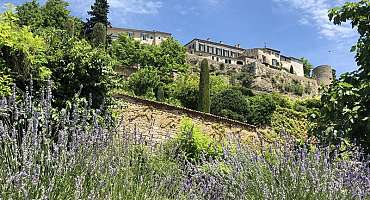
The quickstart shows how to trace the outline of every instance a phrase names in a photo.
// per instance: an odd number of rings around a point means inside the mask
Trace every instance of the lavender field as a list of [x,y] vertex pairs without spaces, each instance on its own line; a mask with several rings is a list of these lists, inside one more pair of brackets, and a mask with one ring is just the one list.
[[208,148],[197,144],[196,137],[200,135],[187,123],[179,132],[179,136],[159,144],[141,136],[141,133],[116,131],[120,120],[114,120],[99,110],[89,109],[89,101],[73,102],[68,109],[56,112],[51,106],[52,96],[47,91],[36,101],[31,95],[13,96],[0,100],[0,199],[370,199],[370,173],[369,164],[360,152],[355,150],[344,156],[328,149],[316,148],[297,147],[293,141],[282,144],[273,144],[258,151],[253,151],[236,139],[232,139],[222,145],[210,143]]

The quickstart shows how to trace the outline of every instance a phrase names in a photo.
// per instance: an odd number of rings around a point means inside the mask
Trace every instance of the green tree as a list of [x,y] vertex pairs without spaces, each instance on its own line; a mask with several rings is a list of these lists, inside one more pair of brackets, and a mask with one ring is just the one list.
[[[158,51],[158,55],[155,55],[157,62],[154,66],[156,66],[161,69],[160,70],[161,74],[163,77],[163,81],[169,82],[173,79],[169,76],[173,71],[179,72],[177,73],[183,73],[187,71],[188,67],[186,63],[186,48],[177,41],[172,38],[168,38],[160,44]],[[151,46],[154,47],[156,46]]]
[[116,40],[112,43],[112,47],[111,51],[113,55],[118,62],[118,64],[124,67],[131,67],[135,65],[140,64],[141,56],[140,57],[141,53],[142,46],[139,42],[134,40],[126,35],[122,34],[118,36],[117,40]]
[[40,83],[50,77],[51,71],[46,67],[45,52],[46,45],[43,39],[31,33],[27,27],[19,27],[17,23],[18,19],[16,15],[10,11],[6,11],[5,13],[0,14],[0,71],[6,80],[10,80],[6,77],[13,79],[22,90],[31,78],[40,82]]
[[160,78],[159,73],[157,69],[153,67],[146,67],[148,68],[143,68],[141,69],[137,72],[130,76],[129,80],[128,81],[129,88],[133,91],[135,95],[141,96],[145,95],[149,92],[151,91],[155,91],[159,88],[160,84]]
[[239,89],[233,88],[229,88],[213,96],[212,99],[211,110],[213,114],[234,119],[234,120],[245,121],[245,115],[247,114],[249,106],[249,103],[246,98]]
[[270,125],[271,123],[272,114],[273,114],[277,107],[276,103],[271,95],[267,94],[269,95],[257,95],[252,97],[248,97],[249,107],[248,106],[248,111],[245,115],[246,117],[246,121],[251,124],[258,125]]
[[140,42],[134,40],[126,35],[120,35],[118,39],[113,42],[112,47],[112,53],[116,58],[121,65],[125,67],[139,66],[144,67],[151,66],[157,68],[161,77],[161,82],[167,84],[173,82],[173,79],[171,75],[173,72],[182,73],[187,72],[188,66],[186,63],[186,49],[178,42],[171,38],[164,41],[159,46],[153,45],[140,44]]
[[42,9],[44,21],[43,19],[43,26],[46,27],[52,27],[60,29],[65,29],[70,12],[67,8],[69,4],[63,0],[47,0],[44,7]]
[[110,23],[108,19],[109,9],[109,5],[107,0],[95,0],[94,4],[91,6],[91,10],[87,12],[91,16],[87,21],[85,30],[87,35],[90,36],[93,32],[93,30],[96,24],[99,23],[103,24],[104,25],[106,29],[105,28],[105,32],[110,25]]
[[361,145],[370,153],[370,111],[369,107],[370,103],[370,30],[369,22],[370,14],[370,0],[362,0],[358,2],[350,2],[346,3],[341,7],[335,8],[330,10],[329,15],[330,20],[335,24],[339,25],[345,22],[350,21],[353,28],[357,30],[359,34],[359,38],[357,44],[351,49],[357,53],[355,57],[359,69],[351,73],[346,73],[327,90],[322,96],[321,100],[323,104],[322,115],[318,121],[318,128],[316,135],[324,141],[334,144],[341,144],[344,140],[349,139],[354,142]]
[[17,14],[19,19],[19,25],[22,26],[29,26],[33,31],[43,26],[44,21],[44,17],[42,8],[36,0],[32,0],[31,2],[26,2],[26,3],[16,7]]
[[94,46],[99,47],[105,47],[106,43],[106,41],[107,37],[106,32],[107,34],[105,25],[99,22],[100,23],[96,23],[93,28],[92,39],[92,43],[93,41]]
[[304,74],[306,77],[310,77],[311,76],[311,72],[313,68],[313,66],[306,58],[302,57],[301,60],[303,63],[304,70]]
[[210,86],[209,81],[210,83],[209,76],[209,68],[207,59],[203,59],[201,63],[200,81],[199,84],[199,102],[198,107],[199,105],[199,111],[206,112],[204,113],[209,113],[210,111]]
[[77,37],[70,37],[66,30],[52,29],[46,29],[39,33],[44,38],[48,45],[46,52],[47,63],[52,73],[52,80],[54,83],[53,94],[56,99],[55,105],[59,107],[63,107],[66,101],[73,99],[76,93],[80,93],[80,97],[88,99],[92,98],[93,107],[97,108],[101,105],[110,98],[109,93],[115,84],[116,78],[113,68],[115,62],[111,57],[104,49],[94,48],[85,40]]

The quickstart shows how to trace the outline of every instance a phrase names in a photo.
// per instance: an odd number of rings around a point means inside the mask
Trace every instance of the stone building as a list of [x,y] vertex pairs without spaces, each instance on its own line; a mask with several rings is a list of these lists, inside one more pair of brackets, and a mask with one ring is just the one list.
[[280,51],[274,49],[268,48],[261,48],[245,49],[240,47],[240,45],[228,45],[221,42],[214,42],[210,40],[193,39],[192,41],[185,45],[189,53],[222,63],[229,64],[246,65],[257,62],[276,69],[284,69],[288,72],[303,77],[304,75],[304,70],[302,61],[296,58],[282,55]]
[[317,81],[319,85],[328,86],[332,83],[334,79],[333,72],[333,68],[329,65],[323,65],[316,67],[312,72],[312,77],[317,80]]
[[245,63],[242,57],[244,55],[245,49],[241,48],[240,49],[240,45],[235,45],[235,46],[224,44],[222,41],[218,42],[214,42],[210,40],[193,39],[192,41],[185,45],[185,46],[190,54],[194,54],[212,60],[222,63],[229,64],[233,64],[244,65]]
[[269,48],[256,48],[252,49],[247,49],[245,53],[247,57],[254,59],[260,62],[261,63],[273,68],[279,69],[283,69],[298,76],[304,76],[304,70],[302,61],[299,59],[292,57],[281,55],[281,52],[277,50]]
[[172,37],[171,33],[162,32],[158,31],[150,31],[134,29],[123,28],[119,28],[111,27],[113,28],[108,28],[108,29],[107,33],[112,35],[113,40],[117,39],[119,34],[125,34],[131,37],[135,40],[139,41],[143,44],[156,45],[158,45],[165,40]]

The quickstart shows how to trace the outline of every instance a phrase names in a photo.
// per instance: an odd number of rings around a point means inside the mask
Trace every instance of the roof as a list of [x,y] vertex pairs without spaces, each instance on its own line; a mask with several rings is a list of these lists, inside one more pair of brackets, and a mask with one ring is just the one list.
[[280,54],[281,52],[278,50],[270,48],[265,48],[267,47],[264,48],[260,48],[264,50],[269,50]]
[[245,51],[245,49],[243,48],[238,47],[231,45],[224,44],[215,42],[212,41],[199,39],[195,38],[185,45],[186,46],[193,42],[194,41],[198,41],[204,43],[212,44],[213,45],[222,46],[227,48],[236,49],[240,51]]
[[153,31],[144,30],[136,29],[127,28],[123,28],[111,27],[113,28],[108,28],[108,31],[121,32],[135,32],[150,33],[156,33],[163,34],[171,36],[172,34],[170,33],[158,31],[153,30]]
[[299,63],[303,63],[302,60],[294,57],[289,57],[290,59],[295,61]]
[[282,57],[286,59],[292,60],[290,59],[292,58],[287,56],[281,55],[279,55]]

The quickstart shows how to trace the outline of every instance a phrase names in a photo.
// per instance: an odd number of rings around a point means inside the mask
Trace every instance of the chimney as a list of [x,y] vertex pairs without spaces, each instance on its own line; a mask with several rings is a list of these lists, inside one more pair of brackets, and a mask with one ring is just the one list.
[[236,44],[235,47],[240,48],[240,44]]
[[220,44],[224,44],[223,41],[220,41]]

